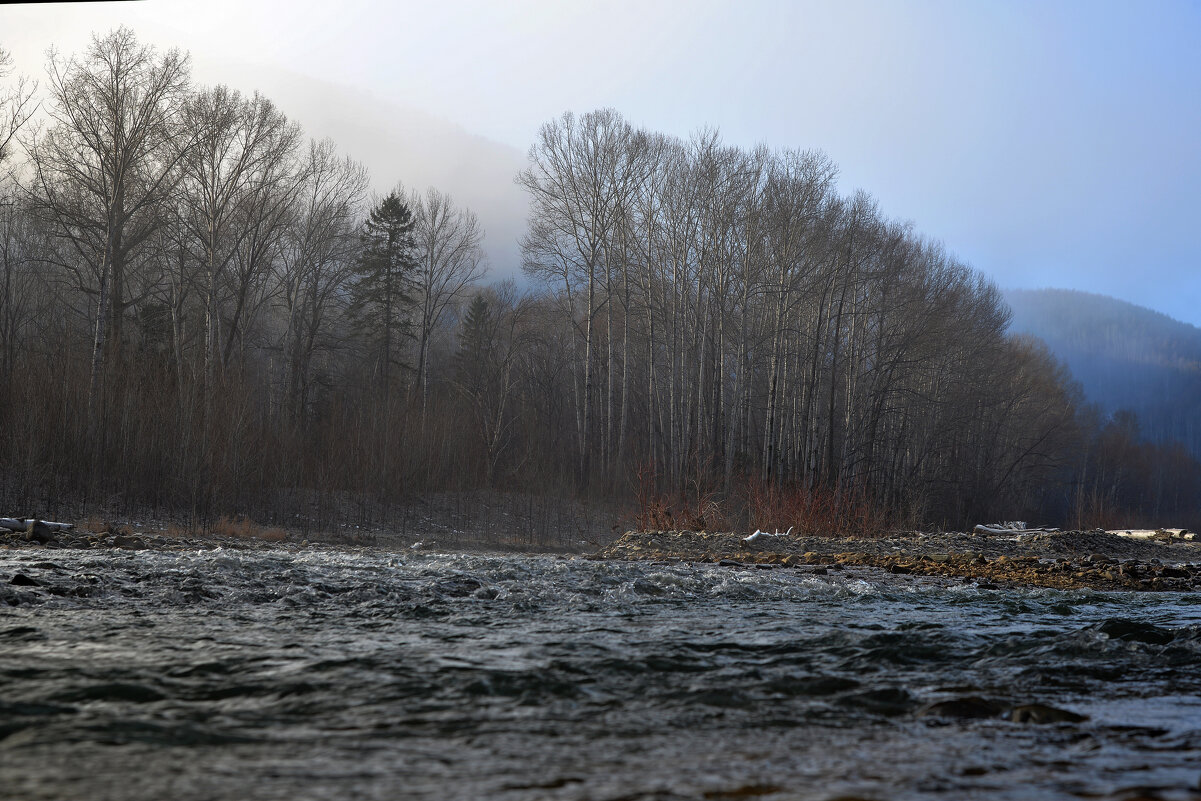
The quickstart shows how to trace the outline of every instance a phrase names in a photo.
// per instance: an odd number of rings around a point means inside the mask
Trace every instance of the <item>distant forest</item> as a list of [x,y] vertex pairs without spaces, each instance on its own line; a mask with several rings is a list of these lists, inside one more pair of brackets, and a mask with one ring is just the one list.
[[1012,331],[1041,337],[1057,357],[1065,361],[1090,400],[1108,414],[1123,412],[1134,414],[1143,437],[1159,443],[1182,442],[1194,458],[1201,458],[1201,329],[1148,309],[1113,298],[1075,290],[1008,290],[1005,295],[1013,310]]
[[74,55],[51,54],[41,87],[8,75],[0,102],[0,505],[8,513],[159,512],[201,519],[240,512],[265,521],[333,520],[349,508],[380,519],[424,492],[484,489],[591,499],[631,511],[636,524],[661,528],[773,527],[848,533],[1019,518],[1065,525],[1200,524],[1201,467],[1181,446],[1143,441],[1128,416],[1107,417],[1085,405],[1079,387],[1039,340],[1008,335],[1010,310],[993,284],[909,226],[886,217],[868,194],[840,195],[834,165],[821,152],[729,147],[711,130],[684,140],[634,127],[613,110],[562,116],[541,127],[517,182],[529,192],[530,218],[522,244],[526,281],[487,284],[477,217],[436,189],[370,197],[367,171],[328,141],[312,141],[266,97],[192,83],[186,54],[157,51],[121,28]]

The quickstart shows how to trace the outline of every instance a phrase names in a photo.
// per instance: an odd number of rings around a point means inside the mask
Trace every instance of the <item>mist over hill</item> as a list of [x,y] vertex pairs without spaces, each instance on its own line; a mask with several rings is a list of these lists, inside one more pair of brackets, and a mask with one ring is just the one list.
[[1067,364],[1089,400],[1109,414],[1125,408],[1137,414],[1142,435],[1154,441],[1180,440],[1195,456],[1201,457],[1201,329],[1162,314],[1115,298],[1075,290],[1045,289],[1037,290],[1008,290],[1004,294],[1014,313],[1010,331],[1034,335],[1044,340],[1053,353]]
[[360,88],[340,85],[283,69],[202,58],[195,58],[198,84],[225,84],[246,94],[258,91],[273,101],[290,118],[300,123],[310,137],[334,139],[340,151],[365,165],[371,174],[373,191],[384,194],[400,182],[407,188],[423,191],[431,186],[448,193],[460,204],[477,213],[484,232],[490,280],[521,276],[519,238],[524,233],[528,200],[513,178],[527,164],[523,151],[473,133],[452,122],[416,108],[400,106]]

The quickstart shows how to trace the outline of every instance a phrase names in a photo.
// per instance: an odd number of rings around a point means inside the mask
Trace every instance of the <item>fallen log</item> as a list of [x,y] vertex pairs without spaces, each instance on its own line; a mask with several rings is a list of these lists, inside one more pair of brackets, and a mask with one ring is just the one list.
[[1195,534],[1186,529],[1172,529],[1162,528],[1160,529],[1129,529],[1109,530],[1108,533],[1134,540],[1163,540],[1170,541],[1174,539],[1189,541],[1195,540]]
[[1051,533],[1058,532],[1059,528],[1049,527],[1026,527],[1022,524],[993,524],[991,525],[976,525],[973,531],[977,534],[1006,535],[1021,535],[1037,533]]
[[35,522],[40,522],[47,528],[53,531],[66,531],[74,528],[74,524],[46,521],[38,521],[34,518],[25,519],[17,518],[0,518],[0,528],[21,532],[28,531]]

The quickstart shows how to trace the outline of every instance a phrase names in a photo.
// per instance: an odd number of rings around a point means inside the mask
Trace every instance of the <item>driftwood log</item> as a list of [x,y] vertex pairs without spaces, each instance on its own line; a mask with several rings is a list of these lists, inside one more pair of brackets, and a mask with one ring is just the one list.
[[973,533],[980,534],[1005,535],[1019,535],[1037,533],[1047,533],[1058,532],[1059,528],[1049,527],[1027,527],[1023,524],[1017,524],[1008,523],[1004,524],[976,525]]
[[1162,528],[1158,529],[1123,529],[1111,530],[1107,532],[1130,539],[1143,540],[1158,540],[1169,541],[1176,539],[1190,541],[1195,540],[1195,534],[1186,529],[1175,529]]
[[37,523],[52,531],[63,531],[70,530],[74,527],[73,524],[37,520],[36,518],[30,518],[26,519],[18,518],[0,518],[0,528],[7,529],[13,531],[28,531]]

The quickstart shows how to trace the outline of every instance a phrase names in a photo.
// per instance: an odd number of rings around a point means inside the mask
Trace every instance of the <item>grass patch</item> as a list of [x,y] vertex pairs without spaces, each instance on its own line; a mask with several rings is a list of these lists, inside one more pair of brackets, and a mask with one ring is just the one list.
[[273,542],[281,542],[286,540],[287,534],[283,528],[278,527],[261,525],[243,516],[232,518],[223,515],[211,526],[210,533],[220,536],[242,539],[254,539]]

